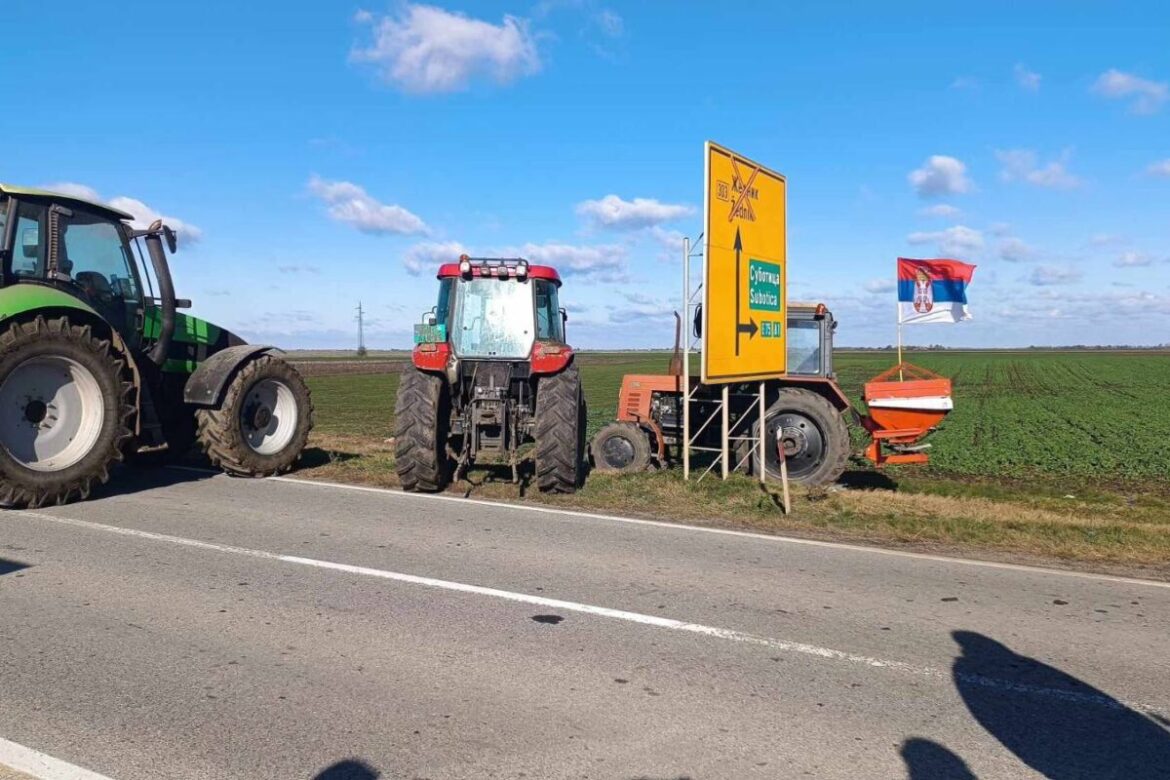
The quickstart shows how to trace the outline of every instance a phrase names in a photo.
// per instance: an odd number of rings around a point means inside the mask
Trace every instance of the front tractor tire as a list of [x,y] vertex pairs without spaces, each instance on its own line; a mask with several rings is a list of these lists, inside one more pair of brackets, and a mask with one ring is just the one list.
[[77,325],[66,317],[49,319],[39,316],[29,321],[12,323],[0,335],[0,505],[35,507],[87,498],[94,484],[107,482],[110,468],[123,458],[123,450],[133,435],[128,423],[136,412],[131,397],[132,386],[123,376],[125,364],[111,349],[111,343],[94,335],[89,325]]
[[290,470],[304,451],[313,423],[313,408],[309,390],[299,372],[287,362],[273,355],[264,354],[244,364],[230,381],[221,404],[214,409],[200,409],[196,412],[197,440],[213,464],[232,476],[251,477],[273,476]]
[[[766,476],[769,481],[781,479],[779,446],[784,446],[789,478],[792,482],[816,487],[833,484],[840,478],[846,468],[851,449],[848,427],[840,411],[821,395],[808,390],[797,388],[787,388],[780,391],[777,399],[767,410],[765,416],[765,434]],[[761,467],[758,449],[753,447],[751,459],[753,473],[759,475]],[[759,437],[759,420],[752,426],[752,437]]]
[[546,492],[573,493],[583,482],[586,470],[585,451],[586,408],[577,365],[572,363],[560,372],[539,378],[537,388],[535,431],[534,429],[536,482],[539,489]]
[[446,487],[450,479],[450,464],[447,452],[450,418],[450,398],[446,381],[442,376],[424,372],[410,365],[402,374],[397,394],[395,408],[395,467],[402,489],[411,492],[438,492]]

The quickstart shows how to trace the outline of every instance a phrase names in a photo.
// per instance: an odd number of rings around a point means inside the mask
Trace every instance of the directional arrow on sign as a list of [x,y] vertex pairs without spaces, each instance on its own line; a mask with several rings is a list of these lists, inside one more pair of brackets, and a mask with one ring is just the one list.
[[736,322],[735,353],[738,357],[740,353],[740,335],[744,333],[748,334],[749,339],[753,338],[758,331],[758,327],[753,318],[749,317],[749,323],[740,322],[740,303],[741,297],[740,293],[741,281],[740,272],[742,248],[743,248],[740,230],[737,226],[734,244],[736,268],[736,297],[736,311],[735,316]]

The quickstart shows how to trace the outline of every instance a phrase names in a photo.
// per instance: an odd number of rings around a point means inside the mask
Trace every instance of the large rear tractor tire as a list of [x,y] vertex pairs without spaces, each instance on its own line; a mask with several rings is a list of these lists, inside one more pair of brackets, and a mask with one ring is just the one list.
[[537,389],[536,417],[534,434],[535,446],[536,481],[539,489],[545,492],[572,493],[583,484],[586,470],[585,449],[586,408],[577,367],[574,362],[558,373],[540,378]]
[[608,424],[595,435],[590,444],[590,452],[594,467],[598,472],[623,474],[640,473],[648,470],[652,463],[651,441],[647,431],[633,423],[620,421]]
[[124,364],[107,341],[94,336],[89,325],[76,325],[65,317],[49,319],[39,316],[30,321],[13,323],[0,335],[0,505],[33,507],[87,498],[94,484],[107,482],[111,465],[123,459],[123,451],[133,434],[128,424],[135,411],[131,398],[132,384],[123,378]]
[[[765,450],[768,480],[779,480],[781,476],[777,432],[781,433],[779,441],[784,446],[790,482],[812,486],[821,486],[835,483],[845,470],[851,450],[848,427],[842,414],[827,400],[819,394],[800,388],[787,388],[780,391],[778,399],[768,408],[765,418],[766,432]],[[753,473],[759,474],[761,466],[757,447],[751,455]],[[759,420],[752,427],[752,437],[759,437]]]
[[251,477],[268,477],[285,472],[292,468],[304,450],[313,424],[313,408],[309,390],[296,368],[277,356],[262,354],[239,369],[228,386],[219,408],[197,410],[196,417],[198,442],[213,464],[232,476]]
[[443,490],[450,480],[450,464],[447,452],[450,421],[450,401],[447,383],[442,376],[423,372],[412,366],[406,369],[401,376],[395,404],[395,468],[401,485],[405,491],[437,492]]

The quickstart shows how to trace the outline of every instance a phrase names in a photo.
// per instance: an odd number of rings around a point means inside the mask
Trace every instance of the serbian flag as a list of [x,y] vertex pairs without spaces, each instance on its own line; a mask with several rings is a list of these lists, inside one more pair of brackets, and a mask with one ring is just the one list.
[[906,324],[952,323],[972,319],[967,307],[966,287],[971,283],[976,266],[951,259],[917,259],[897,258],[898,276],[899,323]]

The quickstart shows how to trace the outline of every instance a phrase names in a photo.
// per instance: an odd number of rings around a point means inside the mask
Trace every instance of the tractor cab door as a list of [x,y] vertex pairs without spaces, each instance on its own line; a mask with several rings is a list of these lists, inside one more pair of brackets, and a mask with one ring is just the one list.
[[67,288],[90,305],[118,332],[132,348],[141,345],[144,310],[142,287],[132,255],[121,225],[105,217],[89,213],[77,207],[66,209],[50,206],[50,235],[57,235],[57,242],[50,249],[47,278]]

